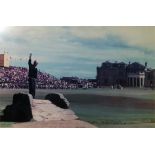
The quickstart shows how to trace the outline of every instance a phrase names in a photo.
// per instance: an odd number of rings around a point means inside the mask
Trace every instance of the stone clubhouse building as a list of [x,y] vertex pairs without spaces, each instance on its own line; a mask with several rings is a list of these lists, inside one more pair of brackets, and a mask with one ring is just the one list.
[[112,63],[108,61],[105,62],[104,61],[100,67],[97,67],[97,74],[96,78],[97,84],[99,87],[110,86],[120,85],[124,87],[140,87],[138,88],[146,87],[150,87],[155,88],[155,70],[147,67],[147,62],[143,65],[137,62],[131,63],[130,62],[127,64],[123,62],[116,62]]

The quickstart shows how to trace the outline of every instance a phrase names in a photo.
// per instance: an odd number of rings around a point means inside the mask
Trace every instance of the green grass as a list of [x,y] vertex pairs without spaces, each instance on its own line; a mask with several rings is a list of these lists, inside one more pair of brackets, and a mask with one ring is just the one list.
[[104,109],[102,115],[99,111],[97,114],[97,108],[96,110],[96,114],[94,111],[93,115],[91,114],[85,113],[80,113],[78,114],[82,120],[89,122],[92,124],[93,124],[98,127],[103,127],[111,125],[121,125],[121,126],[125,125],[127,128],[127,125],[131,126],[132,125],[139,124],[143,124],[143,127],[145,127],[145,123],[154,123],[155,125],[155,113],[154,111],[149,109],[145,110],[140,109],[136,110],[133,110],[131,109],[127,111],[127,110],[123,112],[119,109],[110,109],[109,107],[109,111],[106,111],[106,109]]
[[12,126],[13,122],[0,122],[0,128],[10,128]]

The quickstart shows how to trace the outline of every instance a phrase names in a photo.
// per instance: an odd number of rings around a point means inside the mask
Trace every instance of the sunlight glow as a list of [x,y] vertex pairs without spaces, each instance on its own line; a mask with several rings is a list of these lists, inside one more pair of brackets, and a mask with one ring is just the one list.
[[6,26],[0,26],[0,32],[4,32],[6,28]]

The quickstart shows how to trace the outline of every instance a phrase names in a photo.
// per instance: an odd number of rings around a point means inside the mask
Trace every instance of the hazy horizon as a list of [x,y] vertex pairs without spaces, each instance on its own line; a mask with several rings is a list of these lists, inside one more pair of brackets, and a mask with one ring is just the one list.
[[145,62],[148,62],[148,67],[155,68],[155,27],[118,27],[114,26],[110,27],[92,27],[70,27],[42,26],[44,27],[36,26],[26,26],[24,27],[19,26],[15,27],[7,27],[0,31],[0,42],[1,46],[0,49],[2,54],[4,51],[8,52],[11,57],[11,66],[19,66],[28,67],[27,64],[29,53],[33,54],[33,59],[37,59],[39,63],[38,68],[42,71],[47,72],[58,78],[65,76],[77,76],[81,78],[96,78],[96,67],[101,66],[102,62],[106,61],[115,62],[115,61],[128,63],[129,62],[138,62],[144,65]]

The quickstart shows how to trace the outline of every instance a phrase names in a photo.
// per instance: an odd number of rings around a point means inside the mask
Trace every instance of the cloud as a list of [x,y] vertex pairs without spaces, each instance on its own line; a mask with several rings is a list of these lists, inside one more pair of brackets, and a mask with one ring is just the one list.
[[[119,27],[112,27],[108,26],[110,27],[70,27],[70,34],[80,39],[84,40],[88,40],[91,42],[94,40],[100,40],[98,41],[104,40],[106,44],[108,39],[109,38],[113,38],[117,39],[115,41],[115,43],[120,43],[119,41],[126,43],[124,45],[128,47],[130,46],[139,48],[138,47],[144,50],[145,48],[146,52],[152,50],[150,51],[154,51],[155,49],[155,43],[154,45],[155,39],[155,27],[147,26],[149,27]],[[116,42],[117,41],[118,39],[118,42]]]
[[[114,61],[124,61],[128,64],[128,61],[138,61],[143,64],[146,60],[151,67],[155,67],[155,27],[34,27],[29,27],[10,27],[4,32],[0,34],[0,43],[2,51],[4,50],[8,51],[11,56],[15,58],[11,62],[12,65],[21,66],[27,67],[27,61],[29,53],[32,52],[33,54],[33,59],[37,59],[39,62],[39,68],[43,71],[47,71],[54,75],[61,76],[66,75],[71,76],[76,74],[81,77],[96,77],[96,66],[100,66],[102,62],[107,60]],[[19,59],[22,58],[22,61]]]

